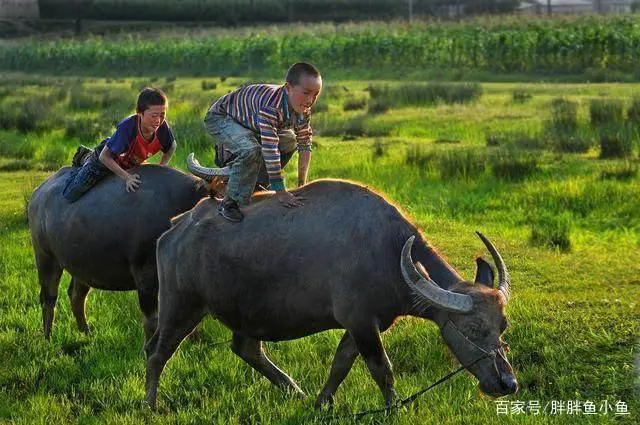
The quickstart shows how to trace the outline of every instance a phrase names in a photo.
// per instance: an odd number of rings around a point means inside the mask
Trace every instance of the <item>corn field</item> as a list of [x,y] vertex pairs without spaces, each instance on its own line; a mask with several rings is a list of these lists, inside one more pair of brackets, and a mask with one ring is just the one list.
[[243,72],[281,70],[300,60],[309,60],[324,70],[374,69],[387,70],[428,69],[462,69],[485,70],[506,73],[522,72],[563,74],[583,72],[588,69],[597,70],[635,72],[640,61],[640,18],[626,17],[536,21],[526,23],[499,25],[425,23],[406,25],[380,23],[337,26],[296,26],[280,30],[258,29],[234,35],[201,32],[189,34],[130,34],[113,38],[61,39],[49,41],[41,40],[0,43],[0,69],[10,71],[109,71],[130,73],[134,70],[200,73]]

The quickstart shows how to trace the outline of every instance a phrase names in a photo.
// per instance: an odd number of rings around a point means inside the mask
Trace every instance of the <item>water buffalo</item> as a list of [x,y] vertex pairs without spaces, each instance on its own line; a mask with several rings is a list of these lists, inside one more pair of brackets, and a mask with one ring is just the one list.
[[88,332],[85,314],[85,300],[91,287],[113,291],[136,290],[144,319],[145,334],[147,339],[154,333],[157,320],[157,275],[155,245],[157,238],[170,227],[170,218],[190,209],[207,194],[207,185],[200,179],[171,168],[154,165],[144,165],[133,171],[140,174],[143,183],[135,193],[127,193],[120,178],[109,176],[75,203],[69,203],[62,195],[62,190],[72,168],[65,167],[49,178],[35,190],[29,202],[28,217],[40,285],[40,299],[42,307],[45,338],[50,336],[59,283],[63,269],[68,271],[72,277],[68,291],[74,316],[81,331]]
[[230,223],[217,214],[217,200],[207,199],[173,221],[173,226],[158,239],[159,314],[157,331],[146,345],[147,359],[146,403],[155,408],[159,378],[166,363],[182,341],[208,312],[233,331],[231,347],[234,352],[273,383],[303,394],[296,383],[269,360],[262,349],[262,341],[277,341],[294,339],[329,329],[346,329],[338,346],[327,382],[317,398],[316,405],[331,403],[336,390],[348,373],[358,354],[362,355],[388,406],[396,401],[391,365],[379,337],[401,315],[413,315],[431,320],[439,326],[445,342],[456,357],[479,381],[482,392],[497,396],[513,393],[517,390],[517,381],[505,354],[501,336],[507,325],[503,309],[509,297],[509,276],[503,260],[491,242],[480,235],[498,267],[499,286],[493,290],[493,270],[487,262],[477,258],[475,284],[466,282],[423,238],[418,230],[390,203],[374,192],[360,185],[338,180],[319,180],[295,190],[295,194],[305,199],[303,208],[285,209],[273,197],[261,196],[249,207],[242,224]]

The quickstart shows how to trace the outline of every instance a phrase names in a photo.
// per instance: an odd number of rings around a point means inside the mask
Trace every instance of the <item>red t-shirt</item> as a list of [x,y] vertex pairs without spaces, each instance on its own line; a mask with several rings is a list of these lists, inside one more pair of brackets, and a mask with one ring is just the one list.
[[101,142],[95,149],[96,156],[99,156],[105,146],[114,154],[117,163],[125,169],[133,167],[145,161],[147,158],[161,150],[166,153],[172,148],[175,139],[168,124],[165,120],[156,131],[151,142],[147,142],[141,137],[138,124],[139,120],[138,115],[133,115],[121,121],[117,126],[115,133]]
[[156,133],[154,133],[153,138],[151,142],[147,142],[142,135],[138,126],[135,139],[130,144],[129,148],[123,153],[117,156],[116,161],[123,169],[127,169],[132,168],[144,162],[150,157],[161,150],[162,147]]

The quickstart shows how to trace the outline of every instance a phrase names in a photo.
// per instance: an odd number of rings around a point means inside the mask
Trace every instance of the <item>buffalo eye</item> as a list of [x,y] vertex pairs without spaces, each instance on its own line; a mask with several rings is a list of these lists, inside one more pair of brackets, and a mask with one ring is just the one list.
[[472,321],[467,324],[467,328],[471,336],[476,337],[481,337],[479,338],[486,337],[488,333],[488,332],[485,327],[481,321]]

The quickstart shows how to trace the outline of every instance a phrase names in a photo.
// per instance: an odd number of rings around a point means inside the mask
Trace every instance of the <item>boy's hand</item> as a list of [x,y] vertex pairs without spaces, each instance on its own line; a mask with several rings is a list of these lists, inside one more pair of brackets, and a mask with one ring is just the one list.
[[305,205],[300,201],[304,198],[298,197],[291,193],[286,191],[276,192],[276,197],[280,203],[284,206],[288,208],[293,208]]
[[135,192],[136,190],[139,186],[141,182],[141,178],[139,174],[129,174],[125,181],[126,191],[129,192]]

